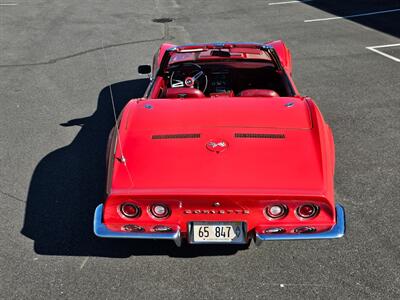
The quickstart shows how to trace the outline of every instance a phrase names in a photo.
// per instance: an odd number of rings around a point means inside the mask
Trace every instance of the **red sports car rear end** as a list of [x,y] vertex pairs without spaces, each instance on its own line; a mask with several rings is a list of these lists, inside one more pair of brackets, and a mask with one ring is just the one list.
[[[344,209],[334,202],[334,147],[332,133],[315,104],[310,98],[299,96],[290,76],[291,72],[290,54],[282,42],[267,44],[212,44],[183,47],[162,46],[153,66],[154,78],[144,98],[131,100],[123,111],[109,139],[107,198],[95,211],[94,230],[97,236],[110,238],[169,239],[180,245],[183,239],[191,243],[221,243],[244,244],[253,239],[258,243],[264,240],[333,238],[344,236]],[[251,74],[238,82],[234,78],[246,73]],[[262,79],[254,74],[265,74],[265,84]],[[173,54],[181,54],[179,61]],[[274,90],[264,88],[275,85]]]

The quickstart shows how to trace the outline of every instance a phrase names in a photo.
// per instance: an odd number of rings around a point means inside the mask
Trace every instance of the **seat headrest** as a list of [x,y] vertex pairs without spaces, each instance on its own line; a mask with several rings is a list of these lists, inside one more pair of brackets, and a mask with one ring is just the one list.
[[239,96],[244,97],[279,97],[279,94],[276,92],[272,90],[264,89],[248,89],[241,91],[239,94]]
[[166,91],[166,98],[204,98],[205,96],[202,91],[199,90],[195,88],[181,87],[177,88],[168,88]]

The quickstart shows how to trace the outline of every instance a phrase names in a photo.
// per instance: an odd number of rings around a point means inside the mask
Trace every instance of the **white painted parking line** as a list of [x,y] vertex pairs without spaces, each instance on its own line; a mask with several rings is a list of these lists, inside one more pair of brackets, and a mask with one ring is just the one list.
[[18,5],[18,3],[0,3],[0,6],[14,6]]
[[287,4],[300,3],[304,3],[314,1],[312,0],[292,0],[294,1],[290,1],[278,2],[268,3],[268,5],[280,5]]
[[343,16],[337,17],[333,17],[316,19],[304,20],[304,22],[314,22],[325,21],[341,19],[346,19],[359,17],[373,15],[388,13],[390,13],[400,11],[400,7],[396,9],[386,10],[382,11],[378,11],[367,13],[358,14]]
[[400,43],[396,44],[390,44],[386,45],[370,46],[365,48],[381,55],[397,62],[400,62],[400,58],[398,58],[388,54],[378,50],[376,49],[381,48],[398,47],[400,46]]

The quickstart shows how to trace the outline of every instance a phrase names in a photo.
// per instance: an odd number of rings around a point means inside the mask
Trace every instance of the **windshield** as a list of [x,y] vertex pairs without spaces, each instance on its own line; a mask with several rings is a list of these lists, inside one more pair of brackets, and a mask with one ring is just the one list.
[[200,50],[193,49],[192,52],[175,52],[171,54],[168,64],[169,65],[177,63],[192,61],[213,61],[224,60],[222,61],[231,60],[238,60],[261,61],[259,60],[271,61],[269,54],[263,50],[251,48],[233,48],[229,49],[214,49]]

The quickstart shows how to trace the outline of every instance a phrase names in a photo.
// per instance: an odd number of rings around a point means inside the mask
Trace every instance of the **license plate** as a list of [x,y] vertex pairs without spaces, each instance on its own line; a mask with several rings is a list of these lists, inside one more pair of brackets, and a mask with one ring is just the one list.
[[192,222],[191,225],[191,230],[190,234],[191,236],[191,243],[245,243],[245,236],[244,223],[240,222],[219,223],[211,222]]

